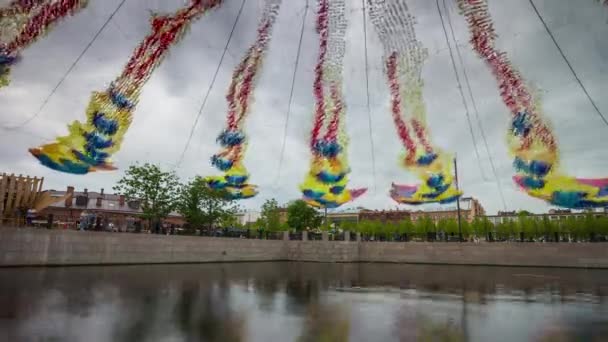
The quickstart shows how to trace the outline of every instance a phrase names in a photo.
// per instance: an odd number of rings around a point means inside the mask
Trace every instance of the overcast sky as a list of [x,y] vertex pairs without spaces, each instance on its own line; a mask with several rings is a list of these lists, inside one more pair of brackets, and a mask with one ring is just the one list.
[[[113,158],[120,170],[77,176],[56,172],[41,166],[26,150],[67,132],[66,125],[75,119],[82,120],[91,92],[104,89],[121,71],[132,51],[149,31],[149,12],[169,12],[185,4],[182,0],[128,0],[51,98],[38,117],[22,129],[15,131],[0,130],[0,171],[45,177],[45,188],[63,189],[68,185],[91,190],[110,189],[127,166],[137,161],[157,163],[168,170],[176,163],[216,69],[242,0],[225,0],[222,6],[195,22],[183,40],[171,48],[170,53],[145,86],[130,129],[119,152]],[[466,27],[452,0],[446,0],[480,117],[471,111],[474,136],[480,156],[478,161],[437,9],[435,0],[407,0],[410,10],[417,18],[416,33],[430,54],[423,69],[424,91],[432,139],[437,146],[458,154],[460,187],[466,195],[478,198],[490,214],[504,209],[497,183],[501,184],[508,210],[526,209],[537,212],[546,211],[548,206],[518,190],[511,180],[513,172],[505,141],[509,115],[499,96],[495,81],[488,69],[470,49]],[[309,167],[308,140],[313,108],[312,85],[318,38],[314,30],[314,0],[308,13],[290,118],[285,132],[286,114],[305,0],[284,0],[265,62],[254,93],[255,99],[246,127],[250,140],[245,163],[261,192],[256,198],[240,202],[245,208],[258,208],[264,200],[274,197],[282,203],[300,196],[298,187]],[[513,63],[542,96],[544,109],[556,132],[562,153],[562,168],[570,174],[585,177],[608,177],[607,128],[596,114],[527,0],[490,0],[490,9],[495,21],[499,48],[507,51]],[[395,132],[388,107],[389,95],[382,70],[382,47],[368,21],[368,44],[372,133],[376,165],[374,177],[366,100],[363,21],[360,0],[347,0],[349,26],[344,71],[344,91],[347,108],[347,129],[351,140],[349,154],[352,169],[350,187],[369,187],[368,193],[347,207],[396,208],[388,193],[391,182],[410,183],[418,181],[397,164],[402,148]],[[60,79],[118,5],[121,0],[90,0],[87,8],[56,26],[48,35],[25,50],[20,63],[13,68],[10,87],[0,89],[0,124],[16,124],[35,114]],[[592,0],[534,0],[574,69],[601,110],[608,114],[608,11]],[[209,157],[219,149],[214,140],[224,125],[227,106],[224,97],[233,69],[254,38],[262,0],[245,0],[245,7],[183,163],[177,172],[182,179],[219,173],[209,164]],[[284,133],[287,137],[285,159],[278,179],[279,156]],[[496,167],[496,176],[490,166],[490,155]],[[482,137],[482,129],[487,139],[487,150]],[[472,109],[473,102],[467,97],[467,106]]]

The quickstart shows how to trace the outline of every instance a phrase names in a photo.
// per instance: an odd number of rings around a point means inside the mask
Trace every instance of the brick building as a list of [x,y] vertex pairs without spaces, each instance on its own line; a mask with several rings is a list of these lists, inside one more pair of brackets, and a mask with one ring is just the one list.
[[[444,206],[437,210],[418,210],[414,211],[408,210],[371,210],[360,207],[328,212],[327,217],[330,224],[335,224],[339,225],[344,222],[350,222],[357,223],[361,221],[379,221],[385,223],[394,223],[408,219],[410,219],[414,222],[423,217],[428,216],[436,223],[443,219],[458,219],[458,212],[456,204],[446,208]],[[476,218],[485,216],[485,210],[479,201],[472,197],[465,197],[460,199],[461,214],[461,218],[470,222]],[[287,212],[287,207],[279,208],[280,223],[285,223],[288,217]]]
[[411,218],[411,212],[407,210],[370,210],[364,209],[359,212],[359,220],[364,221],[380,221],[384,223],[396,223]]
[[[124,195],[106,194],[102,188],[100,192],[90,192],[86,189],[82,192],[76,192],[73,187],[68,186],[66,191],[47,190],[52,198],[57,198],[57,201],[52,203],[38,213],[38,221],[47,220],[49,215],[53,214],[53,221],[59,226],[69,228],[76,228],[78,223],[83,215],[94,215],[96,219],[95,225],[102,228],[107,228],[111,222],[117,229],[124,230],[131,229],[135,226],[140,225],[143,229],[147,228],[147,222],[140,218],[142,211],[140,203],[138,200],[127,201]],[[171,213],[162,223],[170,225],[182,226],[185,222],[181,216],[176,213]]]
[[[449,219],[458,219],[458,211],[456,205],[453,205],[448,208],[436,210],[432,210],[424,211],[420,210],[416,211],[411,211],[411,220],[414,222],[426,216],[431,218],[437,224],[440,220]],[[485,216],[485,210],[478,200],[472,197],[464,197],[460,199],[461,214],[461,218],[471,223],[476,218]]]

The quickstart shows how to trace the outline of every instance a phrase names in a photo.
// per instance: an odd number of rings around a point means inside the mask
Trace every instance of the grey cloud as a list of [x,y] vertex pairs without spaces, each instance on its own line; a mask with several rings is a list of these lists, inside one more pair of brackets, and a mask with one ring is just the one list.
[[[475,139],[481,158],[477,160],[435,2],[426,0],[407,0],[411,11],[417,17],[416,34],[431,53],[423,69],[428,120],[434,144],[458,156],[461,185],[466,194],[478,197],[491,213],[503,209],[496,182],[500,183],[509,209],[547,210],[546,204],[519,191],[511,180],[513,172],[505,141],[509,115],[500,98],[493,78],[486,66],[469,48],[466,23],[449,0],[451,17],[479,113],[479,124],[467,94]],[[284,132],[291,82],[305,1],[284,0],[254,96],[255,100],[246,126],[250,141],[245,161],[254,182],[261,187],[260,196],[242,203],[246,207],[257,208],[266,198],[275,197],[282,203],[299,196],[298,186],[309,166],[308,138],[313,108],[312,79],[317,50],[317,36],[314,30],[314,1],[310,1],[289,123]],[[114,158],[122,170],[135,161],[149,161],[170,168],[179,157],[216,68],[240,5],[241,0],[226,0],[223,6],[195,22],[186,36],[172,49],[146,85],[132,124],[121,150]],[[37,119],[19,131],[0,131],[0,170],[44,176],[48,187],[59,189],[69,184],[82,188],[110,188],[121,175],[121,171],[80,176],[65,175],[46,169],[26,153],[28,148],[65,132],[67,123],[82,118],[91,92],[104,89],[119,73],[134,48],[147,33],[150,12],[167,13],[183,5],[184,1],[132,0],[127,2],[73,70]],[[499,48],[506,50],[525,78],[539,89],[546,117],[550,119],[561,144],[563,169],[581,176],[605,176],[608,169],[605,150],[601,144],[606,129],[592,109],[526,0],[501,1],[490,0],[490,8],[495,19]],[[389,95],[383,72],[382,50],[371,24],[367,24],[368,62],[373,151],[370,142],[365,81],[364,48],[361,1],[348,1],[347,49],[344,64],[344,86],[350,142],[351,187],[369,187],[368,193],[349,207],[393,208],[397,206],[387,195],[391,182],[413,183],[417,179],[399,166],[398,159],[403,149],[397,137],[388,108]],[[17,123],[34,114],[44,99],[120,1],[92,0],[87,8],[77,15],[62,22],[48,35],[24,51],[21,63],[14,68],[11,86],[0,90],[0,124]],[[568,0],[534,0],[569,59],[600,108],[608,112],[608,45],[605,15],[593,1],[575,3]],[[260,1],[247,0],[227,53],[178,174],[184,178],[218,173],[209,165],[209,157],[218,150],[215,139],[224,124],[226,109],[224,96],[233,69],[255,36]],[[277,180],[280,153],[284,134],[286,150],[280,176]],[[497,175],[493,174],[488,155],[493,157]],[[488,151],[483,144],[480,124],[487,139]],[[373,174],[372,152],[375,157],[375,178]]]

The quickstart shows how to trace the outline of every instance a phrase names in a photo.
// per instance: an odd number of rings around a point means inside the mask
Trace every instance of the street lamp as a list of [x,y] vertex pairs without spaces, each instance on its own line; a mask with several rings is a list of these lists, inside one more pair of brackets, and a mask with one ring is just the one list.
[[[461,217],[460,200],[460,196],[458,196],[456,200],[457,202],[457,208],[458,222],[459,238],[459,242],[463,241],[462,229],[461,224]],[[457,162],[456,157],[454,157],[454,161],[455,179],[456,190],[458,191],[459,189],[458,183],[458,179]]]

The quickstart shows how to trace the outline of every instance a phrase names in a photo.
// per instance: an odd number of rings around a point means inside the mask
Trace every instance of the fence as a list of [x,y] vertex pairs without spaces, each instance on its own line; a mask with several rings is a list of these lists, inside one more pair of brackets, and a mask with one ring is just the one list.
[[[306,231],[297,233],[292,231],[287,234],[288,240],[297,241],[333,241],[373,243],[380,242],[429,242],[433,243],[456,242],[461,242],[458,234],[453,234],[430,232],[422,235],[394,234],[364,234],[345,231],[337,233]],[[187,230],[179,228],[163,228],[160,234],[165,235],[185,235],[224,238],[258,239],[265,240],[281,240],[285,238],[284,232],[240,229],[231,228],[227,229],[217,229]],[[462,242],[476,242],[483,241],[491,243],[518,243],[541,242],[559,243],[578,242],[608,242],[608,236],[600,234],[594,234],[583,240],[562,234],[552,234],[543,239],[532,239],[521,236],[515,236],[510,239],[495,239],[491,231],[486,237],[463,239]],[[30,227],[45,229],[60,229],[73,230],[78,228],[74,225],[51,223],[44,221],[33,221]],[[154,233],[151,231],[143,230],[135,230],[121,231],[117,229],[98,227],[90,231],[101,231],[123,233]]]

